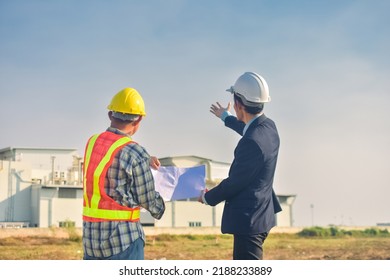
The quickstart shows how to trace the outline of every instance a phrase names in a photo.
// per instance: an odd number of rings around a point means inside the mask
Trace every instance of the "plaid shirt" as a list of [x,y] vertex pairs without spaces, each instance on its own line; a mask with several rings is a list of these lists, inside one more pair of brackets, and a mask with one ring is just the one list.
[[[132,142],[118,152],[108,170],[105,181],[105,190],[108,196],[112,197],[119,204],[130,207],[140,206],[149,211],[154,218],[160,219],[165,211],[165,205],[163,200],[159,193],[155,191],[154,180],[150,168],[150,156],[144,148],[136,143]],[[142,226],[140,222],[115,221],[103,222],[89,222],[83,221],[83,245],[84,251],[87,255],[99,258],[105,258],[120,253],[129,247],[136,239],[141,238],[145,241],[145,235]],[[111,127],[106,130],[118,134],[127,135],[122,132]]]

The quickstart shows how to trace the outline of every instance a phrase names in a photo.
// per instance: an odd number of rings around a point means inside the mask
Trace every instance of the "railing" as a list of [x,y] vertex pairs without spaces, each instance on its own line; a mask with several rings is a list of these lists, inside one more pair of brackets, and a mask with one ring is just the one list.
[[29,222],[0,222],[0,228],[25,228],[29,227]]

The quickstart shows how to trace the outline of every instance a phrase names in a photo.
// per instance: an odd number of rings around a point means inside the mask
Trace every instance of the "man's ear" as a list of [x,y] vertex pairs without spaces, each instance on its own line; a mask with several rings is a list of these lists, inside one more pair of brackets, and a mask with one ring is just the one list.
[[243,106],[240,102],[236,102],[233,104],[235,104],[237,109],[241,110],[243,107]]
[[112,111],[109,111],[108,114],[109,119],[112,121]]
[[138,119],[134,121],[134,125],[138,125],[141,121],[143,119],[142,115],[141,117],[140,115]]

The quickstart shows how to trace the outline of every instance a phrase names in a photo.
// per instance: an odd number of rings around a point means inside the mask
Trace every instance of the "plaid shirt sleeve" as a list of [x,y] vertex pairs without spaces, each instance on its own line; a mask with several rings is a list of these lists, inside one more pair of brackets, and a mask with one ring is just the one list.
[[128,187],[123,190],[128,194],[124,196],[130,200],[126,203],[132,204],[134,203],[149,211],[154,218],[159,219],[161,218],[165,210],[165,206],[164,201],[158,192],[155,191],[154,179],[150,167],[150,156],[142,146],[132,143],[125,148],[122,152],[121,161],[125,166],[125,170],[127,177],[127,185]]

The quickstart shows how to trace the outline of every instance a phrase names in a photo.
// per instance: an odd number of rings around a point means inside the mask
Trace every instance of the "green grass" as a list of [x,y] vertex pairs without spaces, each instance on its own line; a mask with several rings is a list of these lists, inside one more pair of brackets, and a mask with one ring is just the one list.
[[[271,233],[264,243],[264,259],[277,260],[390,260],[390,235],[387,230],[369,229],[358,231],[346,231],[335,228],[320,228],[316,227],[305,229],[296,234]],[[193,235],[189,234],[181,235],[161,234],[147,237],[145,249],[145,259],[150,260],[158,259],[179,260],[231,260],[232,253],[233,237],[229,235],[216,234],[202,235]],[[74,231],[70,231],[67,238],[33,236],[29,237],[14,237],[0,238],[0,259],[5,260],[82,260],[82,245],[81,236],[77,235]]]

